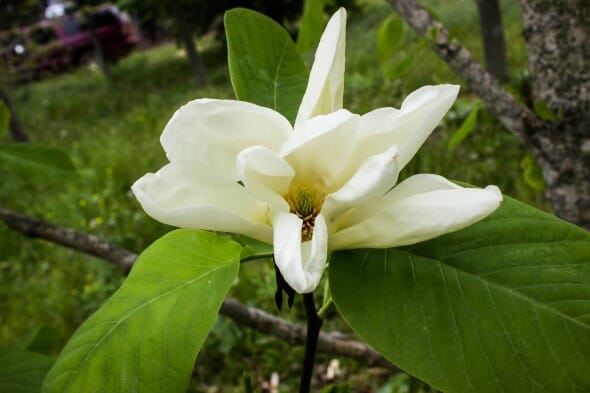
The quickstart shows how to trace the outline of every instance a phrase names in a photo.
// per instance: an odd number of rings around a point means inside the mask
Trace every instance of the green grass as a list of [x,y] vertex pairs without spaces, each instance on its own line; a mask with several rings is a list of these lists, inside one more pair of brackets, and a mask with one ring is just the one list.
[[[159,169],[166,161],[158,140],[161,130],[177,108],[189,100],[201,97],[229,98],[233,96],[221,45],[210,45],[204,53],[212,81],[209,87],[197,88],[185,59],[175,46],[166,45],[133,54],[112,67],[113,79],[108,84],[97,71],[82,69],[23,86],[12,92],[14,103],[25,127],[36,142],[58,147],[69,153],[78,169],[79,177],[67,179],[23,178],[15,174],[1,173],[0,205],[89,232],[138,252],[171,228],[153,221],[145,215],[129,191],[131,184],[144,173]],[[59,329],[60,345],[65,342],[75,328],[119,286],[124,277],[117,269],[93,258],[40,241],[25,239],[0,226],[0,283],[0,344],[11,344],[43,324]],[[543,208],[548,207],[541,192],[533,190],[524,180],[521,162],[527,154],[515,137],[488,114],[483,113],[471,135],[452,152],[446,147],[449,139],[467,115],[475,97],[463,86],[461,98],[404,173],[431,172],[478,185],[497,184],[506,194]],[[460,83],[447,66],[426,47],[422,47],[417,36],[406,28],[400,56],[414,56],[413,64],[404,74],[388,79],[381,74],[376,47],[376,27],[392,11],[386,4],[372,0],[365,2],[364,11],[350,15],[348,31],[345,107],[360,114],[381,106],[399,106],[404,96],[421,85],[446,82]],[[199,359],[198,374],[210,385],[224,384],[220,392],[242,391],[238,387],[243,369],[250,370],[254,380],[268,379],[272,371],[280,372],[285,390],[294,389],[302,349],[236,326],[221,317]],[[472,0],[430,0],[425,1],[478,58],[482,57],[476,10]],[[257,262],[245,265],[233,293],[250,304],[273,311],[274,278],[268,263]],[[511,73],[515,74],[526,66],[525,48],[520,35],[519,11],[515,2],[503,1]],[[365,385],[369,393],[386,380],[365,373],[349,374],[363,367],[345,360],[346,379],[359,389]],[[295,309],[280,316],[301,320],[303,313],[297,303]],[[343,322],[334,316],[327,326],[344,330]],[[320,355],[319,364],[326,365],[330,357]],[[205,391],[205,385],[198,383],[198,391]]]

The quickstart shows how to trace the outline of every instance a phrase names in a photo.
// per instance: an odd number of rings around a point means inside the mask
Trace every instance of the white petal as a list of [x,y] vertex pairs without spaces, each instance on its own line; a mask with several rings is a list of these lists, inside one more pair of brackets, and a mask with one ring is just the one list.
[[330,113],[342,108],[345,59],[345,49],[346,11],[341,7],[331,18],[326,27],[319,42],[310,74],[307,87],[299,109],[295,123],[297,125],[317,115]]
[[439,85],[435,86],[425,86],[411,93],[403,102],[400,110],[393,108],[381,108],[363,115],[359,123],[360,129],[355,155],[357,159],[349,165],[358,165],[359,161],[370,155],[381,153],[394,144],[399,145],[399,153],[398,162],[401,170],[414,155],[431,133],[452,105],[458,93],[459,86],[453,85]]
[[295,173],[289,164],[281,157],[269,149],[261,146],[253,146],[242,151],[238,154],[237,161],[238,180],[242,181],[247,190],[258,199],[268,201],[272,207],[273,212],[285,211],[289,211],[289,204],[282,198],[286,193],[288,188]]
[[269,224],[267,212],[268,206],[248,193],[244,187],[216,172],[214,168],[194,162],[181,161],[168,164],[155,174],[148,173],[134,183],[132,190],[145,211],[156,220],[174,226],[186,228],[194,228],[243,234],[268,243],[272,243],[272,230]]
[[183,106],[175,113],[166,126],[161,136],[162,145],[170,162],[195,159],[208,162],[232,178],[236,178],[235,167],[237,154],[242,150],[253,145],[260,145],[275,150],[285,142],[292,133],[292,129],[287,119],[278,113],[270,109],[246,102],[230,100],[199,99],[190,102]]
[[291,213],[279,213],[273,218],[274,239],[273,237],[275,262],[286,282],[298,293],[308,293],[313,291],[318,285],[327,260],[327,230],[325,221],[321,214],[316,216],[312,240],[302,243],[301,239],[302,219]]
[[[329,188],[341,177],[343,163],[347,162],[355,148],[355,142],[357,138],[359,116],[342,109],[327,115],[321,115],[307,121],[300,126],[289,140],[281,149],[280,155],[295,169],[297,179],[303,178],[306,183],[317,183]],[[342,182],[336,189],[342,187]]]
[[367,159],[345,185],[336,192],[327,196],[324,202],[321,212],[325,216],[329,226],[336,223],[337,217],[346,210],[358,205],[382,196],[394,186],[397,180],[398,174],[398,167],[396,159],[397,151],[397,146],[394,145],[390,150],[384,153],[372,156]]
[[399,136],[403,137],[403,142],[399,144],[400,151],[399,156],[400,169],[404,167],[407,163],[415,154],[442,119],[451,107],[456,99],[459,89],[459,85],[439,85],[437,86],[425,86],[413,92],[406,98],[402,104],[401,111],[405,114],[413,114],[412,118],[419,121],[411,125],[407,124],[407,135],[402,131]]
[[460,187],[439,176],[424,174],[411,177],[398,185],[380,201],[380,206],[375,203],[371,206],[363,207],[347,218],[349,226],[331,236],[330,245],[331,249],[362,248],[382,248],[408,245],[423,241],[464,228],[486,217],[499,207],[502,197],[497,187],[489,186],[485,189]]

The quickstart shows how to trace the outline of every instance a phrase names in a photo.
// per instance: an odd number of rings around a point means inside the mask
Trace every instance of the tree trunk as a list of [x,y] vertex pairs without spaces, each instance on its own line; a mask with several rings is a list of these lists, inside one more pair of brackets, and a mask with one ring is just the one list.
[[542,130],[533,129],[529,131],[544,152],[548,162],[541,165],[547,185],[547,192],[557,215],[590,229],[590,2],[586,0],[521,0],[524,29],[523,34],[527,43],[534,95],[537,100],[541,100],[552,110],[555,120],[553,126]]
[[0,86],[0,100],[4,102],[8,110],[10,115],[9,128],[12,138],[17,142],[30,142],[30,138],[26,132],[25,132],[21,122],[13,107],[12,102],[8,94],[5,90],[3,86]]
[[388,0],[408,24],[430,42],[433,48],[485,103],[489,110],[528,147],[542,169],[547,187],[547,194],[556,215],[590,230],[590,3],[586,0],[521,0],[523,11],[524,35],[528,45],[529,59],[533,81],[535,98],[544,102],[554,113],[554,121],[543,120],[530,109],[517,102],[471,55],[455,38],[451,39],[449,33],[440,22],[435,20],[416,0]]
[[193,37],[193,33],[185,14],[182,9],[181,5],[176,2],[171,2],[170,4],[173,17],[174,17],[180,38],[186,52],[188,60],[199,86],[205,86],[208,81],[206,69],[201,57],[198,52],[194,43]]
[[505,81],[508,77],[508,73],[506,59],[506,49],[500,8],[498,0],[476,0],[479,15],[481,30],[482,41],[484,50],[486,69],[500,81]]

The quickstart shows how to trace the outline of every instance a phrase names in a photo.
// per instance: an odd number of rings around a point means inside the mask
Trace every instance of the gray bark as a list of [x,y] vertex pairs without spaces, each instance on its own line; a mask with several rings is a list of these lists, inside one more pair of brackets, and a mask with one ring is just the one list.
[[524,34],[529,50],[529,61],[533,78],[535,99],[543,100],[553,112],[555,118],[553,122],[543,120],[533,111],[517,102],[471,55],[458,41],[415,0],[388,0],[412,28],[426,38],[437,53],[470,88],[481,97],[490,111],[509,129],[513,131],[531,152],[541,167],[547,186],[547,194],[556,215],[590,230],[590,133],[590,3],[586,0],[521,0],[523,10]]
[[499,80],[503,81],[508,79],[508,71],[506,59],[506,48],[501,15],[499,0],[476,0],[479,15],[481,30],[482,41],[484,50],[486,69]]
[[586,0],[521,0],[524,29],[523,34],[527,43],[529,64],[533,81],[533,89],[535,98],[543,101],[553,112],[555,120],[551,126],[539,129],[533,128],[528,131],[536,140],[545,153],[548,162],[541,166],[547,185],[548,196],[557,215],[590,229],[590,2]]

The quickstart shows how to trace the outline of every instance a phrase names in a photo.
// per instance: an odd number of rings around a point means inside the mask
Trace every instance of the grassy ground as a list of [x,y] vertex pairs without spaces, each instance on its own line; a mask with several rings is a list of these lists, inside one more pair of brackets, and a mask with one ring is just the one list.
[[[24,178],[8,173],[1,173],[0,205],[92,233],[138,252],[171,228],[153,221],[144,214],[129,191],[130,185],[145,172],[158,169],[166,160],[157,139],[163,126],[178,107],[189,100],[200,97],[231,98],[232,94],[222,45],[208,45],[204,54],[209,68],[211,83],[209,87],[198,89],[181,52],[170,44],[133,54],[113,67],[113,79],[109,84],[94,70],[84,69],[20,87],[12,92],[16,108],[34,141],[62,148],[70,154],[80,172],[77,178],[57,180]],[[119,271],[95,259],[42,242],[23,239],[0,227],[2,254],[0,260],[0,344],[11,344],[43,324],[56,328],[62,345],[77,326],[119,286],[123,278]],[[464,142],[452,151],[447,146],[450,137],[466,117],[474,101],[470,92],[463,86],[461,97],[439,128],[403,173],[432,172],[477,185],[497,184],[506,194],[543,208],[547,206],[540,191],[536,191],[524,181],[521,162],[527,155],[514,136],[502,127],[488,114],[482,113],[474,130]],[[406,28],[400,57],[412,56],[412,65],[404,74],[394,78],[384,78],[379,67],[375,39],[376,27],[392,10],[381,2],[368,1],[364,11],[349,16],[345,105],[351,111],[362,113],[380,106],[398,106],[405,95],[423,84],[459,81],[446,66]],[[266,379],[276,370],[284,381],[281,391],[293,391],[302,350],[234,325],[221,317],[201,354],[198,368],[199,382],[194,384],[197,391],[218,392],[242,391],[237,389],[243,370],[250,370],[255,381]],[[431,0],[425,2],[478,57],[482,57],[475,6],[472,0]],[[234,295],[249,303],[272,311],[273,276],[268,264],[256,262],[243,267]],[[515,2],[504,1],[504,13],[511,71],[514,76],[525,68],[525,50],[520,34],[519,11]],[[344,379],[354,386],[353,391],[373,392],[387,380],[376,370],[362,371],[354,362],[343,360]],[[300,304],[281,316],[301,320]],[[335,315],[327,327],[345,328]],[[319,365],[325,367],[331,358],[320,356]]]

